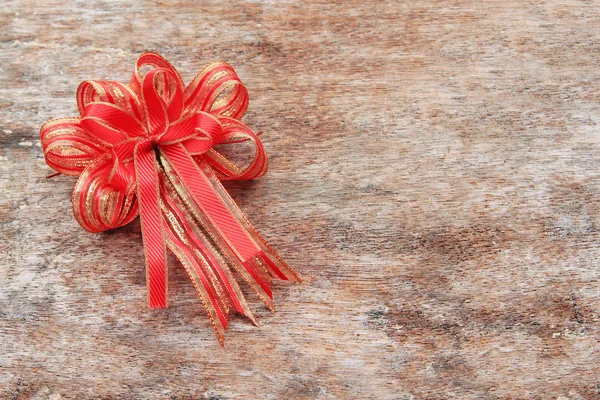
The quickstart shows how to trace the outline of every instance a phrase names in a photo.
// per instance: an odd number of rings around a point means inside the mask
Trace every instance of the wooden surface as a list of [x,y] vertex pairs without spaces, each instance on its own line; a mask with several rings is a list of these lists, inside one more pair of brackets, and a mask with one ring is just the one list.
[[[600,2],[595,0],[525,1],[520,0],[344,2],[228,2],[4,1],[0,6],[0,395],[2,399],[164,398],[181,399],[600,399],[600,180]],[[304,278],[302,286],[275,286],[276,314],[271,314],[251,297],[261,325],[258,329],[245,319],[233,317],[222,349],[182,268],[171,259],[170,309],[147,309],[139,223],[105,234],[92,235],[80,229],[69,210],[74,178],[44,179],[52,171],[45,165],[38,138],[39,126],[49,118],[76,114],[75,89],[85,79],[128,80],[135,58],[145,50],[158,51],[177,66],[187,81],[207,63],[220,58],[232,63],[249,89],[251,100],[245,122],[263,135],[271,161],[269,174],[256,182],[227,185],[233,197],[267,239]]]

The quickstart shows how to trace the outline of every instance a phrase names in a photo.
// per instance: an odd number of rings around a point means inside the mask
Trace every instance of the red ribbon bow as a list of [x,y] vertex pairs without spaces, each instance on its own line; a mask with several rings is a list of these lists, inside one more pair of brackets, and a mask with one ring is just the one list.
[[[78,87],[77,98],[81,118],[63,118],[50,121],[42,126],[40,134],[47,164],[60,173],[79,176],[73,195],[73,212],[81,226],[91,232],[100,232],[127,224],[140,214],[145,254],[149,306],[158,308],[167,306],[167,279],[166,248],[170,249],[186,268],[222,344],[229,311],[234,310],[256,322],[233,275],[233,270],[249,284],[269,309],[273,310],[270,278],[300,282],[299,277],[275,252],[251,225],[221,185],[220,180],[250,180],[267,172],[267,156],[258,136],[239,120],[245,113],[248,103],[247,91],[232,67],[224,62],[211,63],[195,77],[186,88],[174,67],[158,54],[145,52],[138,59],[129,85],[111,81],[85,81]],[[239,168],[212,148],[215,144],[248,141],[254,142],[256,153],[253,161],[245,168]],[[141,67],[151,67],[144,76]]]

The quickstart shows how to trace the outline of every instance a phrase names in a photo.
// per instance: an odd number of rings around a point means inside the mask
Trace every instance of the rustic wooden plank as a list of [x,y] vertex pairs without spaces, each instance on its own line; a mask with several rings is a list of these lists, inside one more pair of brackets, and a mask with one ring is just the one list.
[[[0,214],[0,397],[9,399],[108,398],[235,399],[239,398],[506,399],[600,399],[599,335],[600,139],[597,123],[600,112],[600,1],[415,1],[277,2],[210,2],[20,1],[0,4]],[[163,311],[147,309],[139,224],[96,236],[80,230],[69,209],[73,178],[44,179],[51,172],[44,162],[38,138],[39,125],[53,117],[76,114],[74,91],[83,79],[128,79],[134,60],[143,50],[156,50],[173,62],[188,80],[208,62],[221,58],[233,64],[251,93],[250,109],[244,121],[263,134],[271,162],[269,174],[255,182],[227,185],[253,223],[306,280],[302,286],[275,286],[276,313],[272,315],[252,299],[261,327],[241,318],[232,319],[221,349],[182,268],[171,260],[171,307]]]

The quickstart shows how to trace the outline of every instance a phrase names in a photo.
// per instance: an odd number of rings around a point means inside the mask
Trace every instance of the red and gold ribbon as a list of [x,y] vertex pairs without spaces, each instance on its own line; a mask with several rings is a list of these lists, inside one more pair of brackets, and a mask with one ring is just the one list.
[[[168,248],[181,262],[195,287],[221,343],[229,314],[233,310],[247,316],[256,323],[234,275],[238,275],[253,289],[269,309],[273,310],[271,278],[299,282],[300,278],[277,254],[251,225],[220,183],[225,180],[250,180],[267,172],[267,155],[257,135],[240,120],[248,106],[248,92],[231,66],[221,61],[208,65],[186,87],[175,67],[156,53],[144,53],[138,59],[129,85],[111,81],[85,81],[78,87],[77,98],[80,117],[55,119],[43,125],[40,134],[45,157],[49,166],[60,173],[79,176],[72,197],[74,215],[81,226],[92,233],[124,226],[140,215],[145,255],[149,306],[155,308],[166,307],[168,302],[166,252]],[[251,141],[255,147],[255,157],[247,167],[241,169],[215,150],[213,145]]]

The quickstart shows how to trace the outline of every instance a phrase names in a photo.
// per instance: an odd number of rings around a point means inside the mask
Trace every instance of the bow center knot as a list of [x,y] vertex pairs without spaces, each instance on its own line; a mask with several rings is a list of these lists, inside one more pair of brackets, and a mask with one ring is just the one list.
[[153,146],[156,146],[160,144],[160,140],[164,133],[159,133],[161,134],[152,134],[148,136],[145,140],[149,141]]

